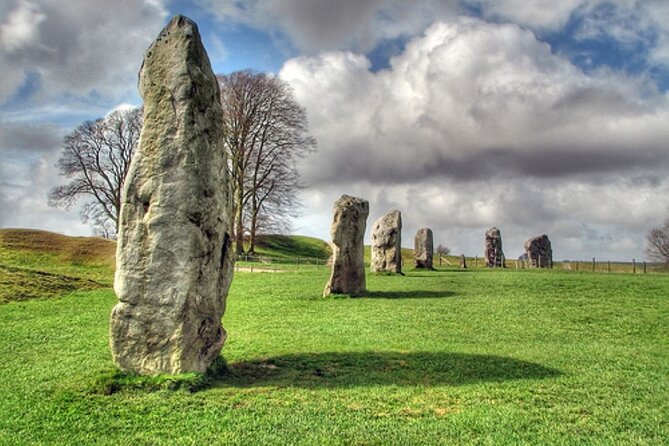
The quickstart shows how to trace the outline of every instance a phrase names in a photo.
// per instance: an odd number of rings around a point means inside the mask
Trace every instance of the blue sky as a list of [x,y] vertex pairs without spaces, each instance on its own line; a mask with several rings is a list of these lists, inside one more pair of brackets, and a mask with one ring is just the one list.
[[173,14],[186,14],[198,23],[215,72],[224,73],[246,68],[274,72],[292,85],[296,99],[305,107],[319,150],[299,166],[307,188],[302,195],[305,211],[295,222],[295,231],[327,239],[332,203],[343,193],[363,196],[371,202],[368,225],[393,208],[404,212],[404,246],[409,246],[418,227],[432,227],[437,242],[471,255],[482,251],[484,230],[495,225],[501,229],[508,257],[519,256],[524,240],[545,232],[551,237],[557,258],[643,259],[645,233],[669,217],[669,120],[669,2],[658,0],[564,0],[449,0],[239,0],[235,1],[89,0],[6,0],[0,6],[0,227],[38,227],[70,234],[90,234],[90,229],[79,221],[77,207],[67,211],[46,205],[48,189],[63,182],[54,166],[63,136],[84,120],[99,118],[114,109],[142,103],[136,91],[136,76],[144,51]]

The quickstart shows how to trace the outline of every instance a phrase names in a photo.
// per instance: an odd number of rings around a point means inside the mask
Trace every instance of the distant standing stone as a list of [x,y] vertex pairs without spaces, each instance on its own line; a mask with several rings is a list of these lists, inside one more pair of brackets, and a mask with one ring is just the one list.
[[500,230],[494,226],[485,233],[485,256],[486,266],[490,268],[497,267],[504,267],[504,254],[502,248],[502,239]]
[[372,227],[371,262],[370,270],[373,272],[382,272],[401,273],[402,264],[401,249],[401,239],[402,221],[400,211],[394,210],[375,221]]
[[528,260],[529,260],[530,267],[543,268],[551,268],[553,263],[551,242],[546,234],[542,234],[542,235],[531,238],[525,242],[524,246]]
[[418,269],[433,269],[433,256],[434,252],[433,245],[433,234],[431,229],[427,228],[422,228],[417,231],[414,241],[414,267]]
[[525,252],[518,257],[517,263],[516,261],[517,269],[524,269],[525,267],[526,261],[527,263],[529,258]]
[[459,265],[460,269],[467,269],[466,257],[463,253],[460,257],[460,260]]
[[226,337],[221,321],[233,272],[229,230],[231,217],[229,181],[225,151],[221,144],[222,128],[218,85],[195,23],[183,16],[176,16],[167,25],[146,53],[139,77],[139,89],[144,101],[144,122],[139,147],[132,160],[123,191],[117,250],[117,265],[114,286],[119,302],[111,312],[110,344],[114,362],[124,371],[142,374],[204,372],[220,352]]
[[368,201],[364,199],[346,195],[342,195],[334,204],[333,213],[333,222],[331,226],[332,268],[330,278],[327,283],[323,295],[325,297],[335,294],[363,295],[366,289],[366,284],[364,262],[364,236],[369,209]]

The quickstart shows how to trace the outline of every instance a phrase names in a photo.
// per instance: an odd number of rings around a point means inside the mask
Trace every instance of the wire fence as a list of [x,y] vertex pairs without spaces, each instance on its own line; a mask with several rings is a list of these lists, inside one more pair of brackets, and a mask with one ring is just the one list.
[[[504,259],[503,264],[506,269],[528,270],[537,269],[538,264],[550,269],[578,272],[645,274],[669,273],[669,264],[658,262],[637,261],[635,258],[628,262],[592,259],[590,260],[566,260],[558,261],[537,259],[533,261],[526,259]],[[262,272],[278,272],[288,270],[302,269],[310,267],[320,268],[327,267],[329,263],[328,259],[308,257],[280,257],[257,255],[239,255],[235,264],[235,271]],[[485,258],[477,256],[469,257],[460,257],[435,255],[433,262],[434,267],[440,269],[487,268]],[[413,258],[403,256],[403,264],[405,269],[410,270],[413,266]]]
[[307,257],[279,257],[243,254],[238,256],[236,260],[235,267],[235,271],[264,272],[278,272],[293,269],[312,266],[315,267],[325,267],[328,263],[327,259]]
[[[570,260],[554,261],[551,259],[504,259],[503,263],[505,268],[516,269],[537,269],[539,264],[543,268],[563,270],[578,272],[628,273],[636,274],[665,273],[669,273],[669,264],[661,262],[649,262],[644,260],[638,261],[634,258],[627,262],[623,261],[599,260],[593,257],[591,260]],[[473,262],[470,261],[468,266],[473,263],[473,267],[478,268],[483,268],[487,267],[484,257],[475,256],[470,258]],[[441,259],[443,264],[445,259]]]

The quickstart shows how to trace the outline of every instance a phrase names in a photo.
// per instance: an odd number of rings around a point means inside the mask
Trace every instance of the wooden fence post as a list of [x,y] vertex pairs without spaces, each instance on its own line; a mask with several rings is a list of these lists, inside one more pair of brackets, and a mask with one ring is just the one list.
[[644,261],[643,264],[643,274],[646,274],[647,271],[646,266],[646,261]]
[[595,257],[593,257],[592,262],[592,272],[595,272],[596,268],[596,261]]
[[607,272],[610,273],[611,271],[611,263],[609,259],[607,262]]
[[636,273],[636,262],[634,258],[633,259],[632,261],[633,265],[633,273]]

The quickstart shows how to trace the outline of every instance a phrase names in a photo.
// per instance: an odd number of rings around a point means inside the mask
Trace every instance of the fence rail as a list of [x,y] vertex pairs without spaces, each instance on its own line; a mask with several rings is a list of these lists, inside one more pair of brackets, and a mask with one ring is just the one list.
[[320,258],[304,257],[277,257],[257,255],[250,255],[244,254],[237,257],[235,267],[236,271],[249,271],[253,272],[258,271],[277,272],[291,266],[311,266],[320,267],[328,265],[326,260]]
[[[657,262],[637,261],[633,259],[629,262],[592,259],[590,260],[573,260],[551,261],[549,267],[553,269],[578,272],[621,273],[647,274],[652,273],[669,273],[669,267],[666,263]],[[327,266],[328,260],[320,258],[306,257],[278,257],[258,255],[241,255],[237,257],[236,270],[241,271],[267,271],[276,272],[291,267],[311,266],[318,267]],[[447,257],[436,254],[432,264],[439,268],[458,268],[461,260],[457,257]],[[504,264],[507,269],[537,269],[536,264],[526,260],[505,259]],[[474,257],[466,257],[467,268],[486,268],[484,257],[472,256]],[[403,263],[406,269],[410,269],[414,266],[411,258],[403,256]]]
[[[552,261],[548,262],[548,267],[554,269],[585,272],[624,273],[642,274],[653,273],[669,273],[669,267],[666,263],[658,262],[637,261],[634,259],[628,262],[621,261],[599,260],[593,258],[590,260],[572,260]],[[536,262],[525,259],[523,260],[505,259],[504,263],[506,268],[517,269],[537,269]],[[473,260],[473,266],[478,268],[485,267],[485,259],[474,255]]]

